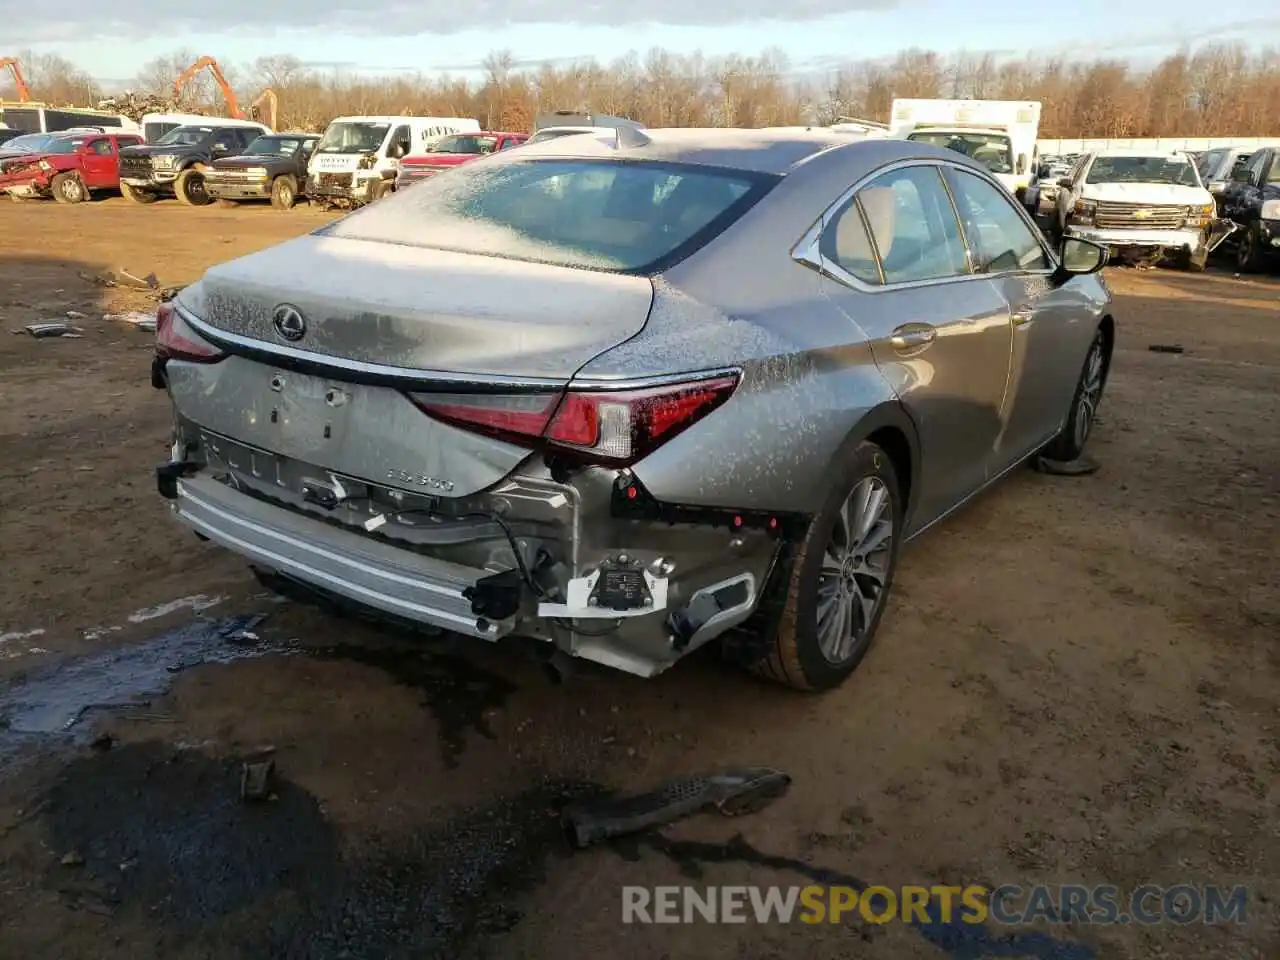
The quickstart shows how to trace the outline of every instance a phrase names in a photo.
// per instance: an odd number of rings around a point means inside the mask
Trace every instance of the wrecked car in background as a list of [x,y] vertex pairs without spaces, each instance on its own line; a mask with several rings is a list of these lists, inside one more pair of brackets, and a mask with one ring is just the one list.
[[1230,218],[1238,229],[1231,239],[1235,243],[1236,263],[1241,272],[1256,272],[1280,262],[1280,150],[1270,147],[1256,150],[1247,164],[1234,170],[1231,181],[1222,192],[1219,202],[1223,215]]
[[54,136],[37,152],[0,159],[0,193],[6,193],[15,200],[21,200],[51,197],[61,203],[79,203],[90,199],[94,193],[119,191],[119,154],[121,148],[142,143],[142,136],[134,134],[74,134]]
[[308,162],[319,140],[319,135],[306,133],[274,133],[257,137],[242,154],[216,159],[204,175],[204,187],[210,198],[225,204],[246,201],[268,201],[277,209],[290,210],[304,191]]
[[270,132],[264,125],[249,121],[210,119],[209,123],[176,127],[151,144],[132,147],[121,151],[121,193],[131,201],[143,204],[152,203],[163,196],[173,196],[187,205],[202,206],[212,202],[204,186],[205,173],[217,159],[239,154],[256,138]]
[[816,131],[624,130],[498,153],[370,205],[307,235],[213,268],[158,311],[153,383],[168,392],[176,416],[169,462],[156,469],[157,487],[183,525],[248,559],[271,588],[486,640],[531,637],[555,660],[568,654],[648,677],[716,638],[729,658],[801,690],[834,688],[862,661],[884,613],[900,547],[1038,450],[1059,461],[1080,457],[1103,392],[1115,333],[1100,246],[1069,238],[1060,259],[999,180],[959,154],[921,144]]
[[529,138],[529,134],[492,131],[482,131],[478,133],[456,134],[442,138],[424,153],[406,156],[400,160],[395,186],[399,189],[448,169],[522,144]]
[[1234,225],[1217,217],[1214,198],[1203,185],[1195,166],[1183,152],[1146,152],[1136,147],[1120,147],[1084,154],[1058,183],[1055,215],[1049,228],[1055,237],[1076,237],[1105,245],[1117,261],[1152,263],[1170,256],[1182,269],[1203,272],[1210,252],[1234,230]]
[[465,118],[398,116],[349,116],[336,118],[329,123],[308,164],[308,195],[326,207],[354,207],[373,202],[394,191],[400,162],[405,157],[425,151],[446,136],[461,133],[478,133],[480,128],[477,120]]

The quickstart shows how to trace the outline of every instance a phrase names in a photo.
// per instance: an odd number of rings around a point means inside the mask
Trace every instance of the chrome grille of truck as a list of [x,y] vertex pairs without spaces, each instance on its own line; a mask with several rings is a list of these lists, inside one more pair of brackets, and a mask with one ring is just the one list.
[[129,177],[144,178],[149,176],[152,172],[152,159],[148,156],[121,156],[119,171],[121,177]]
[[1184,205],[1156,205],[1135,203],[1099,201],[1094,222],[1099,229],[1141,229],[1168,230],[1180,228],[1189,215],[1189,208]]

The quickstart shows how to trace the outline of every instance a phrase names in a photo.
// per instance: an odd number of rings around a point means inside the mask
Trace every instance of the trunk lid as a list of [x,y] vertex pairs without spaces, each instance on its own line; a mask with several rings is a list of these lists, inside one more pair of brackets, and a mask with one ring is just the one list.
[[[636,335],[646,324],[654,293],[650,279],[484,256],[312,234],[210,269],[199,283],[183,291],[180,301],[192,314],[219,330],[261,342],[265,348],[285,348],[315,355],[403,369],[407,375],[424,371],[568,381],[579,368],[603,352]],[[290,341],[277,332],[273,318],[278,305],[294,306],[303,318],[306,332]]]

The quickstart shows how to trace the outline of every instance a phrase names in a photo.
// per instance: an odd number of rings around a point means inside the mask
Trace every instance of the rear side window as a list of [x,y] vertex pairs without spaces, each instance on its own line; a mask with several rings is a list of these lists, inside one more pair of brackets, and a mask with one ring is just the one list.
[[319,232],[339,237],[396,243],[608,271],[645,273],[665,267],[713,239],[746,211],[779,179],[775,176],[714,167],[652,162],[574,159],[551,159],[465,165],[363,208]]
[[968,263],[956,216],[937,167],[920,165],[890,171],[874,179],[858,193],[887,284],[958,277],[968,273]]

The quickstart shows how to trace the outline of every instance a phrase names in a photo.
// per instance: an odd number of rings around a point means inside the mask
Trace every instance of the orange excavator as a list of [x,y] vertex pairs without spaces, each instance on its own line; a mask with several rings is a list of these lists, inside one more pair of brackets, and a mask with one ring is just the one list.
[[248,107],[249,119],[262,123],[273,130],[277,130],[278,108],[278,97],[274,90],[266,87]]
[[184,88],[188,82],[202,70],[209,69],[227,104],[229,114],[231,118],[244,119],[235,92],[227,81],[215,59],[209,56],[202,56],[193,63],[174,80],[174,93],[175,99],[180,99]]
[[30,92],[22,72],[20,62],[17,58],[3,56],[0,60],[0,70],[7,68],[11,71],[16,88],[18,101],[24,103],[30,102],[31,98]]

